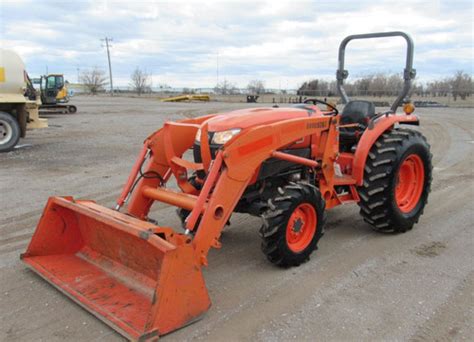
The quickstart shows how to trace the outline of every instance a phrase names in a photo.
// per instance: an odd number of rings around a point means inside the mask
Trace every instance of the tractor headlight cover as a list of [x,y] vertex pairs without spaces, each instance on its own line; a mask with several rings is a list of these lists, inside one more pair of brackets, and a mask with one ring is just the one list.
[[233,129],[219,132],[215,132],[212,138],[212,139],[211,143],[216,144],[223,145],[226,143],[241,131],[241,129],[237,128]]

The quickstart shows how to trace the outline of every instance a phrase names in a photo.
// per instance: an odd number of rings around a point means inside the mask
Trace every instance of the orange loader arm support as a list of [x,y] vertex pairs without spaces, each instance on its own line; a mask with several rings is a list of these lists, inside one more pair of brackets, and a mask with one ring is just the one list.
[[[201,124],[208,118],[166,123],[163,128],[151,135],[145,142],[146,149],[150,150],[150,158],[140,180],[135,181],[127,211],[131,216],[146,220],[151,206],[155,200],[167,203],[190,210],[186,227],[188,231],[195,230],[195,223],[202,214],[197,232],[192,242],[198,262],[206,266],[208,252],[211,247],[220,248],[219,240],[221,232],[255,172],[264,160],[274,157],[286,158],[277,152],[277,150],[301,138],[315,134],[320,136],[323,131],[330,132],[328,140],[323,155],[322,165],[328,165],[327,170],[323,170],[324,177],[328,178],[338,150],[336,138],[337,117],[320,116],[287,120],[268,125],[254,127],[233,138],[219,151],[215,159],[209,162],[209,170],[202,164],[192,163],[181,158],[185,151],[193,146],[197,130],[201,127],[201,146],[208,146],[206,124]],[[206,171],[208,175],[201,191],[196,190],[188,181],[187,169]],[[171,175],[174,175],[182,192],[176,192],[162,187]],[[315,167],[318,163],[309,159],[294,161]],[[135,169],[141,170],[142,161],[138,160]]]
[[[193,242],[197,255],[201,264],[207,265],[207,253],[211,247],[220,248],[219,238],[222,230],[232,213],[242,194],[245,190],[255,171],[264,160],[272,157],[273,153],[282,147],[300,138],[314,134],[319,134],[330,129],[331,125],[334,130],[336,120],[331,117],[312,117],[300,119],[295,119],[264,126],[256,127],[230,140],[218,154],[208,175],[213,175],[214,168],[220,167],[221,171],[217,177],[215,186],[207,202],[206,207]],[[329,155],[331,149],[327,149],[328,153],[324,154],[323,161],[335,157]],[[190,215],[201,211],[200,207],[195,207]],[[208,179],[205,183],[214,181]],[[222,165],[220,165],[220,158],[222,158]],[[206,196],[205,192],[200,194]]]
[[[197,130],[208,117],[174,123],[166,123],[163,128],[151,135],[145,142],[146,149],[150,149],[150,159],[143,173],[147,177],[143,177],[133,186],[130,202],[127,208],[128,213],[140,219],[146,219],[152,204],[156,200],[176,205],[191,210],[186,228],[194,231],[194,225],[200,215],[202,216],[193,244],[201,264],[207,264],[206,256],[210,248],[220,246],[219,239],[221,231],[242,195],[254,173],[263,161],[272,157],[277,150],[300,138],[331,130],[335,132],[338,119],[329,117],[312,117],[288,120],[269,125],[255,127],[237,136],[227,143],[210,164],[206,181],[200,193],[188,182],[187,169],[204,169],[204,165],[192,163],[181,158],[184,152],[193,145]],[[334,160],[337,149],[337,141],[327,143],[323,158],[323,164],[333,165],[328,160]],[[178,193],[161,188],[172,173],[183,193]],[[139,173],[144,160],[138,159],[133,171]],[[207,134],[202,134],[201,141],[207,138]],[[123,194],[131,191],[124,189]],[[135,179],[136,174],[128,178]],[[142,151],[141,157],[146,154]]]
[[[156,189],[159,185],[163,185],[173,173],[179,186],[185,193],[197,193],[196,189],[187,181],[187,168],[201,169],[202,165],[189,162],[181,158],[185,151],[189,149],[194,143],[195,136],[202,122],[214,116],[214,114],[193,119],[189,119],[176,122],[168,122],[160,129],[152,134],[145,140],[144,145],[134,165],[126,183],[118,200],[116,208],[118,210],[127,200],[131,195],[131,199],[127,209],[128,213],[138,218],[146,220],[150,208],[154,200],[148,196],[143,196],[147,189]],[[152,156],[146,167],[144,164],[148,155]],[[136,180],[140,172],[141,179]],[[144,171],[141,170],[145,167]]]

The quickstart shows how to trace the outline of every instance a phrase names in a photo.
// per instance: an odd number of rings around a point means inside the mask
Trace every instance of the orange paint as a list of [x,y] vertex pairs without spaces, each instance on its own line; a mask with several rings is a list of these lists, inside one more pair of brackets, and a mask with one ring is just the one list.
[[302,203],[294,210],[290,217],[286,230],[286,239],[289,249],[296,253],[300,252],[307,248],[311,242],[315,234],[317,225],[317,217],[315,208],[310,203]]
[[404,213],[409,213],[415,208],[419,201],[423,191],[425,178],[425,175],[423,162],[419,156],[415,154],[407,156],[400,166],[398,171],[397,184],[395,190],[395,199],[400,210]]
[[249,154],[257,150],[259,150],[268,146],[270,146],[273,142],[273,138],[272,136],[268,136],[266,137],[265,137],[255,141],[239,147],[238,150],[240,156],[244,156]]

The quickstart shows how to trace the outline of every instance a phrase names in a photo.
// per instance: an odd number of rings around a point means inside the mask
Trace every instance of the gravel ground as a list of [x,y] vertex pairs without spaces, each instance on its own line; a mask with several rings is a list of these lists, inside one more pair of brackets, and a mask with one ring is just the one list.
[[[204,272],[213,306],[201,321],[163,337],[169,341],[195,340],[336,340],[472,340],[474,335],[473,308],[473,181],[474,113],[472,109],[417,109],[422,121],[421,129],[431,143],[434,156],[434,179],[430,202],[418,225],[409,233],[397,235],[376,234],[361,218],[355,205],[336,208],[329,212],[326,232],[311,260],[302,266],[287,270],[278,269],[268,263],[259,250],[258,219],[243,215],[236,215],[222,237],[223,249],[211,251],[208,267]],[[54,195],[66,195],[97,200],[102,205],[111,206],[127,176],[145,137],[168,120],[246,107],[248,104],[210,103],[161,103],[152,99],[89,97],[75,97],[78,114],[49,116],[49,129],[31,131],[15,151],[0,155],[0,202],[2,209],[0,226],[0,340],[42,341],[77,340],[119,341],[124,339],[20,264],[19,255],[25,249],[48,197]],[[179,226],[173,209],[160,207],[150,215],[164,225]]]

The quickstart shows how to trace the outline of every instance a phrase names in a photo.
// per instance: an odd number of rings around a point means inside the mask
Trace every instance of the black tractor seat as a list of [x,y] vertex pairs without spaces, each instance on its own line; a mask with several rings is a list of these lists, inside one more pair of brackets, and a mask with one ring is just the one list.
[[[375,110],[375,106],[372,102],[368,101],[359,100],[349,101],[345,106],[341,114],[340,125],[358,124],[363,128],[367,127],[369,120],[376,115]],[[357,139],[360,134],[360,129],[356,127],[344,127],[340,129],[340,141],[342,145],[351,145],[355,143]]]
[[372,102],[368,101],[358,100],[349,101],[345,106],[342,112],[340,121],[341,125],[350,124],[354,124],[358,123],[362,125],[367,126],[367,122],[375,115],[375,106]]

